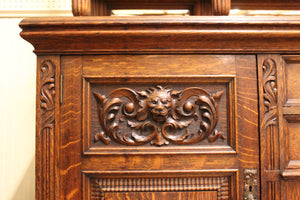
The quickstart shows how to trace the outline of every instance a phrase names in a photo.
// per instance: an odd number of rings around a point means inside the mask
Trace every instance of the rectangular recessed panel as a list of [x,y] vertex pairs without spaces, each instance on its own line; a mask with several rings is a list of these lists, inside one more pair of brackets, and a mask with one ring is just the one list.
[[300,149],[300,121],[298,122],[289,122],[288,125],[288,145],[289,159],[292,160],[300,160],[300,153],[299,155]]
[[286,82],[287,102],[288,103],[290,103],[295,104],[293,103],[299,104],[300,102],[300,93],[298,89],[296,89],[300,87],[300,78],[299,80],[300,74],[300,57],[297,58],[295,57],[291,58],[285,58],[285,66]]
[[170,150],[178,148],[200,148],[218,151],[233,150],[234,142],[234,120],[228,116],[234,116],[233,100],[234,96],[234,77],[198,77],[145,77],[123,78],[121,77],[105,78],[87,78],[84,80],[85,100],[84,118],[85,130],[84,134],[85,150],[95,152],[102,153],[106,151],[112,152],[121,151],[121,152],[133,150],[140,152],[151,150]]
[[178,172],[166,171],[165,172],[159,171],[150,171],[140,172],[136,171],[132,172],[126,171],[125,173],[119,172],[114,172],[110,173],[101,171],[95,172],[84,172],[84,181],[83,190],[88,192],[85,197],[87,199],[97,199],[104,198],[105,200],[116,199],[126,199],[130,200],[143,199],[155,200],[168,199],[206,199],[210,200],[223,199],[236,199],[236,190],[232,189],[236,187],[236,171],[228,171],[216,172],[214,176],[207,176],[209,172],[183,171]]

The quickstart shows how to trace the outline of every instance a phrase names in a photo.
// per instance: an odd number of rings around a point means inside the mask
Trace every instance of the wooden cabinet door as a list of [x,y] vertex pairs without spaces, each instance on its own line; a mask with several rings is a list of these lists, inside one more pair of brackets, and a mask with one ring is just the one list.
[[62,56],[60,60],[60,71],[63,76],[62,91],[59,119],[59,158],[57,174],[57,197],[61,199],[120,199],[124,200],[149,199],[153,200],[170,199],[206,199],[210,200],[231,199],[249,199],[254,193],[260,199],[258,114],[256,60],[255,55],[178,55],[106,55]]

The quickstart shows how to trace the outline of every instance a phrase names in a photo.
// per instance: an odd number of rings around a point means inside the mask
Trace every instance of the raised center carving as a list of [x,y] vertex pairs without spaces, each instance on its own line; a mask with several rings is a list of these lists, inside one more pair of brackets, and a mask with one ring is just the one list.
[[159,86],[157,87],[159,88],[154,88],[152,92],[147,96],[147,105],[153,118],[156,122],[165,122],[169,115],[171,104],[172,99],[170,94],[170,90],[166,90]]
[[[97,101],[99,118],[100,124],[103,130],[95,136],[95,142],[100,140],[107,145],[113,140],[121,144],[128,145],[141,145],[149,143],[159,146],[168,145],[170,142],[174,144],[193,144],[208,138],[209,142],[213,142],[220,137],[224,139],[225,137],[215,129],[218,119],[218,105],[223,92],[218,92],[211,95],[203,89],[196,87],[192,87],[179,91],[167,89],[161,86],[157,86],[141,91],[137,91],[127,88],[120,88],[113,91],[107,97],[98,93],[94,93]],[[119,123],[126,124],[130,131],[122,129]]]

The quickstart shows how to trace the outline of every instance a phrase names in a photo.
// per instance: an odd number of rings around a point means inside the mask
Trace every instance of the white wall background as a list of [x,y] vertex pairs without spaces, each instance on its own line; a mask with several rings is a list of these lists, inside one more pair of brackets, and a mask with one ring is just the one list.
[[[71,0],[34,0],[39,4],[35,4],[33,0],[0,0],[0,96],[0,200],[35,200],[35,104],[36,82],[36,57],[33,52],[33,47],[19,36],[21,30],[18,25],[21,20],[19,17],[42,16],[62,16],[71,15]],[[33,4],[25,4],[30,2]]]

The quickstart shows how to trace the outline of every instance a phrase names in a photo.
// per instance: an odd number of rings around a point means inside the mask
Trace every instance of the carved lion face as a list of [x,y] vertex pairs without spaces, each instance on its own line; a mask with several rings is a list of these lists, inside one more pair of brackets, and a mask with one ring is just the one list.
[[164,122],[168,117],[170,111],[172,99],[168,90],[159,89],[161,90],[156,90],[149,94],[148,98],[147,105],[153,118],[156,122]]

